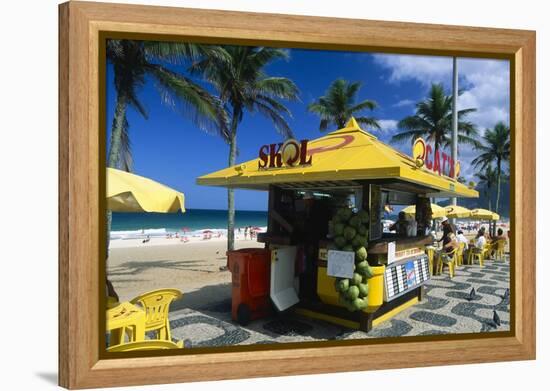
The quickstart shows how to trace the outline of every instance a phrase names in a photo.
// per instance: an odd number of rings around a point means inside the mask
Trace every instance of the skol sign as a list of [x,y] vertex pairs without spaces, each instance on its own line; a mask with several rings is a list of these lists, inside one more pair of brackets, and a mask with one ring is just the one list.
[[413,154],[413,157],[419,166],[424,166],[428,169],[440,175],[445,175],[452,178],[458,178],[460,171],[460,161],[454,161],[451,156],[448,155],[444,152],[439,150],[434,150],[431,144],[427,144],[422,138],[418,138],[414,141],[412,150]]
[[262,169],[279,168],[285,166],[290,167],[310,165],[312,161],[312,157],[308,155],[307,150],[308,144],[308,140],[303,140],[299,141],[292,139],[290,139],[283,143],[264,145],[259,149],[259,155],[258,168]]

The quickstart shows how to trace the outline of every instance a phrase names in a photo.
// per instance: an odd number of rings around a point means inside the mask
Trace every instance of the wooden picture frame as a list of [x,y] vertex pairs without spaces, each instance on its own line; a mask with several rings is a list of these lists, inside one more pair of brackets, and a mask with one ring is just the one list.
[[[59,5],[59,341],[59,384],[70,389],[81,388],[304,374],[535,359],[535,139],[535,32],[531,31],[282,15],[82,2],[70,2]],[[508,59],[510,63],[512,153],[511,260],[511,305],[512,331],[505,336],[482,335],[477,338],[452,337],[428,342],[414,338],[398,342],[373,341],[368,344],[332,344],[325,347],[307,346],[256,351],[204,352],[182,355],[105,359],[100,354],[100,331],[103,296],[99,258],[102,250],[102,210],[99,194],[104,194],[104,183],[101,179],[102,141],[100,118],[102,85],[99,63],[101,43],[106,31],[110,36],[197,40],[205,42],[254,44],[306,48],[465,56]],[[353,362],[342,358],[354,356]]]

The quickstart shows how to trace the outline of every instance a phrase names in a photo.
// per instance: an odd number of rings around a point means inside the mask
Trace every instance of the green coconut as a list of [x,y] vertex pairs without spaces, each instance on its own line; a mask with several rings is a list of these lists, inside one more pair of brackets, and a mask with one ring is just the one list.
[[360,298],[364,298],[368,296],[368,292],[369,288],[368,289],[368,284],[364,284],[362,283],[358,285],[359,292],[359,296]]
[[371,266],[367,263],[367,267],[365,267],[362,271],[363,276],[367,279],[368,279],[374,276],[374,272]]
[[368,231],[368,230],[367,226],[366,226],[362,224],[358,228],[358,233],[363,236],[367,236],[366,235]]
[[342,247],[342,251],[344,251],[353,252],[354,250],[352,245],[348,244]]
[[337,213],[341,220],[347,222],[351,217],[353,213],[353,212],[350,208],[344,207],[345,208],[340,208]]
[[336,222],[335,224],[334,222],[333,229],[334,235],[338,236],[342,236],[344,231],[345,226],[344,224],[340,222]]
[[349,241],[353,240],[357,232],[355,228],[350,226],[346,226],[344,229],[343,236]]
[[349,219],[349,225],[355,228],[359,228],[359,227],[361,224],[361,220],[359,216],[355,215]]
[[367,307],[367,302],[364,300],[360,298],[357,298],[353,300],[353,305],[356,310],[361,310]]
[[334,239],[334,243],[338,249],[339,249],[343,248],[346,244],[346,239],[342,236],[336,236]]
[[363,276],[362,275],[358,273],[354,273],[352,278],[350,282],[352,286],[353,285],[357,285],[356,286],[362,283]]
[[359,247],[355,252],[356,261],[357,260],[360,262],[365,261],[367,257],[367,251],[365,247]]
[[336,290],[342,293],[343,293],[347,292],[350,286],[350,280],[348,279],[337,279],[335,283],[336,287]]
[[360,219],[362,223],[367,223],[371,220],[369,218],[369,214],[365,209],[358,211],[357,215]]
[[351,286],[346,293],[347,298],[348,298],[351,300],[353,300],[359,297],[360,293],[359,287],[357,286]]

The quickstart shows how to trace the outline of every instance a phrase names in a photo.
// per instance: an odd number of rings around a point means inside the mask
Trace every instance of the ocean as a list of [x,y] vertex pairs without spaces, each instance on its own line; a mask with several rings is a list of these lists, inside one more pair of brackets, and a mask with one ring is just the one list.
[[[111,239],[122,238],[139,237],[143,235],[160,236],[169,233],[181,232],[185,228],[190,234],[207,229],[223,231],[227,229],[227,210],[187,209],[185,213],[129,213],[113,212],[112,216],[111,235]],[[237,210],[235,217],[235,224],[236,228],[248,226],[261,227],[267,226],[267,211],[247,211]]]

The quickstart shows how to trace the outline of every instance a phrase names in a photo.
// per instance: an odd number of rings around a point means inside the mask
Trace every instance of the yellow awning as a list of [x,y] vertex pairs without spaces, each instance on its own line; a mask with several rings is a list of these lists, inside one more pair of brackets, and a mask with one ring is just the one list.
[[323,137],[310,141],[308,147],[308,153],[312,158],[312,164],[307,166],[284,167],[272,169],[259,169],[258,158],[202,176],[197,179],[198,185],[218,186],[234,188],[265,190],[272,184],[297,188],[301,185],[316,184],[320,187],[328,187],[344,183],[362,180],[391,179],[413,183],[425,187],[427,196],[442,197],[478,197],[478,192],[448,177],[435,174],[424,167],[418,167],[412,158],[394,149],[360,128],[353,117],[344,128],[330,133]]
[[107,209],[118,212],[154,212],[165,213],[181,211],[185,213],[184,202],[184,194],[150,179],[116,169],[111,168],[107,168]]
[[445,208],[446,216],[449,218],[470,218],[472,211],[464,207],[457,205],[450,205],[446,207]]
[[501,218],[498,214],[486,209],[477,208],[472,210],[471,217],[472,219],[489,220],[497,221]]
[[[446,216],[445,210],[446,209],[436,204],[431,203],[432,214],[432,218],[434,219],[441,218]],[[404,213],[410,217],[414,217],[416,213],[416,209],[415,205],[410,205],[408,206],[402,210]]]

